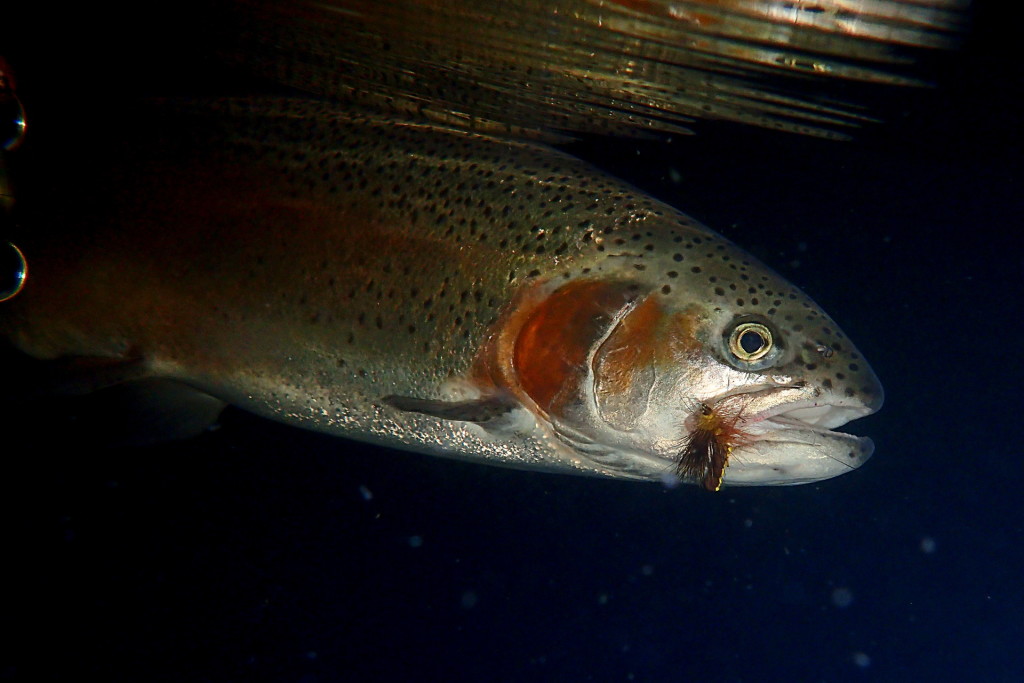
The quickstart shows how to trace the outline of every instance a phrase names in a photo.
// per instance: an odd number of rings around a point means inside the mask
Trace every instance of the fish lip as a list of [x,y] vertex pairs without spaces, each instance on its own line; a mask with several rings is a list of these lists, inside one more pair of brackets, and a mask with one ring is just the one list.
[[[741,405],[740,414],[737,424],[742,433],[753,440],[762,440],[775,433],[794,430],[811,432],[824,436],[848,439],[864,438],[833,429],[876,412],[878,407],[870,406],[855,398],[844,398],[818,388],[805,386],[772,384],[756,386],[730,392],[717,397],[713,403],[717,407],[728,401],[739,401]],[[760,401],[766,401],[774,403],[762,409],[747,413],[747,407]]]
[[[798,401],[766,412],[767,414],[755,415],[749,420],[742,423],[742,431],[756,440],[786,440],[771,437],[775,435],[797,431],[808,432],[827,437],[846,440],[863,438],[835,429],[874,412],[866,407],[858,407],[830,404],[817,401]],[[823,426],[792,415],[795,411],[810,411],[821,408],[821,420],[829,425]]]
[[[874,443],[870,437],[856,435],[845,432],[818,427],[799,420],[776,416],[765,420],[772,427],[758,434],[749,435],[748,443],[767,442],[778,444],[809,445],[822,445],[823,441],[840,442],[861,454],[859,466],[868,460],[874,452]],[[736,449],[742,451],[744,444],[739,444]]]

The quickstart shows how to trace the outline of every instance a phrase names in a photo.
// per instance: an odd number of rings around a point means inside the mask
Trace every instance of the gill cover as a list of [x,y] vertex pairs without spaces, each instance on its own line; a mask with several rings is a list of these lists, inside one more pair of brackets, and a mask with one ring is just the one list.
[[620,433],[636,428],[647,411],[661,368],[678,365],[697,344],[692,334],[693,322],[687,314],[668,315],[655,293],[641,296],[638,285],[627,282],[608,282],[581,280],[564,285],[534,307],[516,336],[512,361],[517,385],[555,427],[567,427],[584,434],[605,425]]

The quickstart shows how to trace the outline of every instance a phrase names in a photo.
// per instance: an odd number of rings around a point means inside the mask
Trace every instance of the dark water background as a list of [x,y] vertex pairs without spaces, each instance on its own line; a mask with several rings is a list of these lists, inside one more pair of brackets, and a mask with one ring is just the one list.
[[[1022,264],[1022,65],[998,3],[979,4],[976,31],[960,55],[935,65],[940,88],[877,102],[891,122],[848,145],[718,125],[702,124],[697,137],[666,144],[587,142],[574,151],[701,219],[776,267],[830,312],[869,359],[888,391],[883,411],[852,426],[878,444],[875,458],[857,472],[820,484],[793,488],[698,490],[501,470],[374,448],[269,423],[239,412],[226,413],[221,430],[190,441],[160,447],[94,450],[62,435],[63,422],[45,412],[7,414],[2,425],[3,582],[0,586],[0,680],[217,681],[479,680],[622,681],[1022,681],[1024,529],[1018,509],[1024,473],[1020,430]],[[69,108],[102,112],[116,93],[203,90],[222,76],[199,48],[174,38],[195,28],[196,8],[178,8],[160,29],[133,15],[82,10],[59,30],[37,15],[8,44],[40,60],[18,71],[50,79]],[[110,19],[127,17],[138,30],[114,29]],[[115,116],[93,143],[118,130]]]

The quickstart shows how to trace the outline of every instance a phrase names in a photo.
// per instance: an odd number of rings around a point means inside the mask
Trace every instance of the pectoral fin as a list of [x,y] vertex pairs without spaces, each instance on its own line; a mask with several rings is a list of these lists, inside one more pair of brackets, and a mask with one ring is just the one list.
[[473,400],[455,401],[430,400],[394,395],[388,395],[383,400],[386,404],[403,411],[423,414],[447,420],[472,422],[483,424],[495,421],[509,414],[517,405],[508,398],[497,396],[490,396]]

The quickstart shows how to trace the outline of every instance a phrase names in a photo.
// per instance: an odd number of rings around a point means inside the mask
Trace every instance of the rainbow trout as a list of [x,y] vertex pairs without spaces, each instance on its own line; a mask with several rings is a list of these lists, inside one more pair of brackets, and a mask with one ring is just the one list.
[[681,478],[704,486],[797,484],[829,478],[861,466],[872,453],[872,441],[831,430],[881,407],[883,391],[867,362],[831,319],[811,299],[738,247],[687,216],[582,162],[543,145],[430,123],[348,112],[327,104],[298,100],[229,101],[169,106],[158,135],[128,144],[109,174],[95,180],[110,196],[65,211],[77,230],[55,236],[40,223],[18,241],[30,268],[22,293],[0,304],[0,330],[18,349],[38,359],[79,359],[93,367],[118,368],[117,381],[162,377],[257,414],[297,426],[388,446],[514,467],[635,479]]

